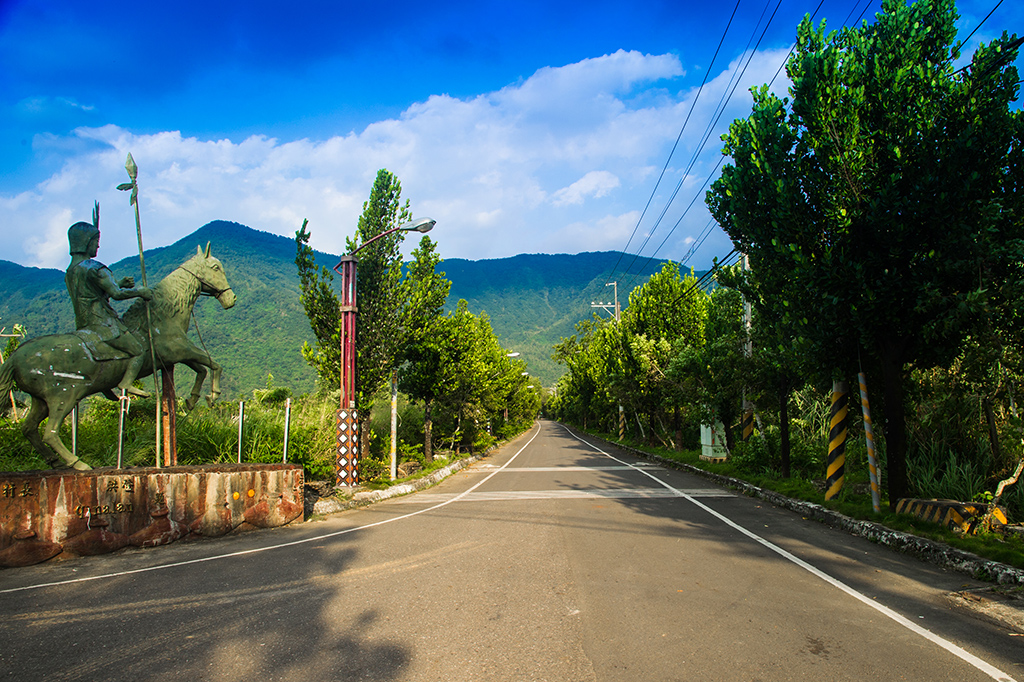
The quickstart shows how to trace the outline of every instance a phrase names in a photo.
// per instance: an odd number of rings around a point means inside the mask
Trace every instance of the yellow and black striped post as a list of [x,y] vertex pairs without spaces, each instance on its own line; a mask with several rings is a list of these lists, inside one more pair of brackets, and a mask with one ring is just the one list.
[[624,409],[621,403],[618,407],[619,425],[619,435],[618,439],[620,442],[624,439],[625,425],[625,418]]
[[835,498],[839,493],[843,485],[845,461],[845,449],[847,434],[849,390],[846,382],[838,381],[833,384],[831,400],[828,447],[827,470],[825,499],[830,500]]
[[741,426],[742,442],[748,442],[753,435],[754,427],[754,404],[744,398],[743,403]]
[[871,492],[873,508],[876,513],[881,512],[880,495],[880,474],[878,466],[873,434],[873,428],[868,397],[866,375],[862,370],[858,375],[868,460]]

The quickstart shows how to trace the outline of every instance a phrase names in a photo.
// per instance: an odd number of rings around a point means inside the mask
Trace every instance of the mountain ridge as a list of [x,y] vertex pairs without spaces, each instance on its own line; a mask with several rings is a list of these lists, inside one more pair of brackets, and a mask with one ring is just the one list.
[[[244,395],[266,384],[270,372],[275,385],[288,386],[298,393],[315,390],[315,374],[298,352],[304,342],[315,343],[299,298],[300,288],[295,264],[295,239],[251,228],[236,222],[217,220],[206,224],[172,244],[145,250],[147,281],[153,285],[210,241],[212,255],[221,259],[239,303],[232,310],[222,311],[216,302],[205,298],[196,303],[195,316],[201,341],[224,367],[223,389],[225,397]],[[486,313],[502,345],[521,354],[528,364],[527,369],[547,386],[553,386],[563,369],[551,359],[552,346],[565,336],[573,334],[575,323],[592,315],[591,300],[611,300],[605,278],[627,254],[611,251],[573,254],[520,254],[506,258],[475,260],[456,258],[444,259],[439,267],[453,284],[445,310],[452,310],[459,299],[465,299],[474,314]],[[23,266],[0,259],[0,326],[25,325],[30,336],[69,331],[75,325],[61,270]],[[109,265],[117,278],[128,275],[140,280],[138,257],[128,257]],[[663,260],[648,261],[635,280],[639,285],[662,267]],[[332,267],[339,256],[314,250],[317,265]],[[620,291],[620,302],[624,309],[628,292]],[[199,344],[194,328],[190,333]]]

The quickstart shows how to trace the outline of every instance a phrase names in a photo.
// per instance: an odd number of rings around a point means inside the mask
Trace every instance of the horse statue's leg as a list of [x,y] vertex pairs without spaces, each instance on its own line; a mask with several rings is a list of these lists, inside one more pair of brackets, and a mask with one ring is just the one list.
[[190,395],[185,402],[186,411],[191,411],[198,402],[201,395],[201,390],[208,373],[207,367],[199,361],[193,360],[187,360],[182,363],[187,365],[195,374],[195,380]]
[[40,398],[32,397],[31,406],[21,425],[22,433],[49,466],[53,468],[59,468],[61,461],[54,451],[45,445],[39,431],[39,426],[48,414],[48,408],[46,402]]
[[[75,402],[65,399],[58,399],[54,405],[48,404],[49,418],[41,440],[52,450],[58,454],[63,461],[63,467],[72,468],[78,470],[88,470],[93,468],[78,458],[65,446],[60,438],[59,430],[64,420],[74,407]],[[35,398],[32,403],[35,404]]]
[[220,386],[220,379],[222,371],[222,367],[210,358],[209,361],[212,372],[211,383],[211,391],[207,398],[208,404],[212,405],[217,399],[221,393]]
[[212,371],[211,386],[211,393],[205,397],[211,406],[220,394],[220,379],[222,367],[207,354],[189,343],[187,348],[179,348],[177,354],[176,361],[184,364],[195,372],[196,376],[191,395],[186,401],[186,409],[191,410],[200,397],[202,385],[207,376],[208,371]]

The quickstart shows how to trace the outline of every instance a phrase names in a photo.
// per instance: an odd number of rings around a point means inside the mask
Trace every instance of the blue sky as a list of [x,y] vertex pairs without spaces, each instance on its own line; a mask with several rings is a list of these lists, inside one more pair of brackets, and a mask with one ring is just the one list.
[[[71,0],[0,0],[0,249],[0,258],[31,266],[65,268],[67,226],[89,218],[94,198],[102,205],[101,260],[112,262],[136,252],[134,218],[125,193],[117,193],[128,151],[139,165],[140,203],[146,248],[170,244],[213,219],[226,219],[290,237],[308,217],[316,249],[338,254],[351,233],[379,167],[397,173],[416,216],[433,216],[442,256],[478,259],[533,253],[620,250],[686,261],[700,270],[731,249],[726,235],[709,225],[701,188],[720,160],[720,136],[732,119],[749,113],[748,87],[772,80],[792,44],[797,23],[819,0],[741,0],[717,57],[711,62],[736,3],[680,2],[353,3],[343,2],[79,2]],[[968,49],[1003,32],[1024,32],[1024,10],[1016,0],[1005,0],[971,39]],[[817,16],[835,28],[879,10],[880,0],[824,0]],[[959,2],[961,36],[966,37],[999,0]],[[700,144],[722,98],[739,83],[704,146]],[[781,94],[787,86],[784,72],[772,87]],[[755,51],[759,28],[776,11]]]

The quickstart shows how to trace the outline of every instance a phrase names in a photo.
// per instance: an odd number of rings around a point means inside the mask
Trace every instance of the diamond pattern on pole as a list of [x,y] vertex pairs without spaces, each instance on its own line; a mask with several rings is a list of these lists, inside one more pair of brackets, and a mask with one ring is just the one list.
[[355,486],[358,482],[358,428],[356,411],[340,409],[336,413],[336,460],[335,467],[336,485]]

